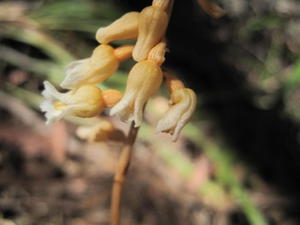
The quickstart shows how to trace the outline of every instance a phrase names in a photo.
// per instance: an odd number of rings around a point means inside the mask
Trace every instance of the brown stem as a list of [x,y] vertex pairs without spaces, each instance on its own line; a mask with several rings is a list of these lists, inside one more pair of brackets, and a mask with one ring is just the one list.
[[112,189],[111,211],[111,225],[119,225],[120,219],[120,207],[122,191],[123,183],[125,179],[130,163],[133,150],[133,145],[135,141],[138,132],[138,128],[134,128],[134,122],[132,122],[130,128],[128,135],[126,139],[118,162],[114,179],[113,190]]

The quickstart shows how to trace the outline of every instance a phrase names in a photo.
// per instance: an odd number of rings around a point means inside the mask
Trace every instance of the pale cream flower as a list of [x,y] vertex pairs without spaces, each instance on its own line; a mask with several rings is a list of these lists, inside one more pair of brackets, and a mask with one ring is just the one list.
[[145,8],[140,12],[139,21],[138,32],[138,36],[136,44],[133,51],[133,59],[138,62],[146,59],[148,55],[152,48],[156,45],[162,40],[166,30],[168,23],[168,16],[167,12],[163,9],[155,6],[150,6]]
[[133,67],[129,73],[125,93],[123,97],[110,111],[110,115],[119,115],[122,120],[129,121],[134,121],[136,127],[139,127],[142,121],[143,117],[143,112],[144,106],[147,101],[159,88],[161,84],[162,80],[162,72],[159,66],[153,62],[149,61],[143,61],[138,63]]
[[129,73],[127,83],[126,89],[123,98],[110,110],[110,115],[119,115],[122,120],[130,122],[134,121],[136,127],[139,127],[142,121],[143,117],[143,113],[144,107],[149,98],[158,90],[161,84],[163,75],[162,71],[160,67],[166,58],[164,58],[166,47],[166,42],[162,42],[158,44],[149,52],[147,60],[136,63]]
[[195,111],[196,105],[197,100],[196,95],[193,90],[186,88],[181,88],[183,89],[178,89],[171,93],[171,106],[162,119],[158,123],[156,129],[157,132],[163,132],[170,133],[173,137],[173,141],[176,141],[180,132],[184,126],[190,119]]
[[107,79],[116,71],[118,67],[120,62],[130,57],[132,52],[133,46],[125,46],[114,49],[114,48],[108,45],[101,45],[94,49],[92,56],[88,58],[75,61],[71,63],[66,67],[65,72],[66,75],[65,78],[60,85],[62,88],[69,89],[77,88],[84,84],[95,84],[103,81]]
[[45,81],[44,84],[45,89],[42,93],[45,99],[40,106],[42,112],[45,112],[46,120],[47,118],[46,124],[52,123],[66,116],[71,116],[84,117],[84,118],[97,116],[104,108],[105,104],[102,97],[102,93],[100,89],[95,86],[91,85],[85,85],[81,86],[77,89],[66,93],[61,93],[56,90],[48,81]]

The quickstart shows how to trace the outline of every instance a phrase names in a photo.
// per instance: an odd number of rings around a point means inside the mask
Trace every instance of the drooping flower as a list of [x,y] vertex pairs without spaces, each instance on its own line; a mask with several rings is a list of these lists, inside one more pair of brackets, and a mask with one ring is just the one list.
[[162,72],[159,66],[156,65],[152,62],[147,61],[143,61],[136,64],[131,70],[128,76],[127,84],[126,89],[124,96],[110,111],[110,115],[118,114],[122,120],[129,121],[134,121],[136,127],[140,126],[143,118],[143,109],[145,104],[150,97],[157,91],[161,84],[162,80]]
[[66,93],[61,93],[56,90],[47,80],[43,83],[45,88],[42,94],[45,99],[40,106],[42,112],[45,112],[46,120],[47,118],[46,124],[52,123],[66,116],[75,116],[84,118],[97,116],[104,108],[105,104],[102,97],[102,93],[100,89],[95,86],[91,85],[85,85],[81,86],[77,89]]
[[97,32],[96,33],[96,39],[99,43],[104,44],[106,44],[116,40],[125,40],[136,39],[138,35],[138,27],[139,13],[137,12],[130,12],[125,14],[121,17],[108,26],[99,28]]
[[173,141],[176,141],[180,132],[184,126],[190,119],[195,111],[197,99],[196,100],[196,95],[193,90],[186,88],[182,88],[174,91],[171,95],[171,105],[170,107],[162,119],[158,123],[156,129],[157,132],[163,132],[170,133],[173,137]]
[[130,122],[133,121],[135,122],[135,127],[139,127],[142,121],[143,117],[143,113],[144,107],[149,98],[158,90],[161,84],[163,75],[162,71],[160,67],[164,60],[164,57],[166,44],[163,41],[153,48],[149,54],[147,60],[136,63],[129,73],[127,83],[126,89],[123,98],[110,110],[110,115],[119,115],[122,120]]
[[115,49],[108,45],[101,45],[94,49],[92,56],[89,58],[78,60],[71,63],[66,67],[65,72],[66,75],[60,86],[66,89],[70,89],[77,88],[82,85],[87,84],[93,84],[97,83],[102,82],[107,79],[116,71],[118,67],[120,62],[130,57],[132,52],[133,46],[123,46]]
[[162,8],[155,6],[150,6],[145,8],[140,12],[139,21],[138,32],[138,36],[136,44],[133,51],[133,59],[138,62],[146,59],[151,49],[162,40],[166,30],[168,23],[168,15],[164,8]]

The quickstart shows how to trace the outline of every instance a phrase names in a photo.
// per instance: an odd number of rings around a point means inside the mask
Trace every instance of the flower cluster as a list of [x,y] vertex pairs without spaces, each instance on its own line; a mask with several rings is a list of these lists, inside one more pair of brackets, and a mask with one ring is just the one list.
[[[69,91],[65,93],[58,92],[48,81],[44,82],[45,89],[42,93],[45,99],[41,105],[41,109],[45,114],[48,123],[54,122],[66,116],[89,117],[94,117],[98,115],[106,108],[111,108],[110,115],[118,115],[123,121],[134,122],[135,127],[139,127],[143,120],[143,115],[145,104],[149,99],[160,87],[164,79],[169,89],[170,97],[170,107],[163,118],[157,123],[157,132],[167,132],[173,135],[173,140],[176,140],[180,131],[190,118],[195,110],[196,102],[196,94],[190,89],[186,88],[180,80],[173,76],[163,72],[161,66],[165,60],[166,42],[164,38],[170,15],[172,5],[171,0],[153,0],[152,5],[143,9],[141,12],[131,12],[127,13],[108,26],[99,29],[96,34],[96,39],[100,45],[95,48],[91,56],[87,58],[72,62],[65,68],[65,78],[60,84],[61,87]],[[129,72],[126,87],[124,95],[116,90],[100,90],[96,85],[108,79],[118,68],[120,63],[131,57],[137,62]],[[129,45],[114,48],[110,44],[112,41],[134,39],[137,43],[133,46]],[[91,140],[101,139],[95,134],[104,126],[97,126],[93,129],[93,135],[87,139]],[[88,136],[84,129],[83,136]]]

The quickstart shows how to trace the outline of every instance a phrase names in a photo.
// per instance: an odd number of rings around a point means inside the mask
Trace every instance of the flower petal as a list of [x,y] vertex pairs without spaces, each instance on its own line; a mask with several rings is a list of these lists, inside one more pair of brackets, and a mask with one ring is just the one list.
[[130,90],[132,91],[127,91],[123,97],[115,106],[111,108],[110,112],[110,116],[117,115],[119,116],[122,121],[132,121],[133,119],[133,107],[135,99],[136,93],[138,93],[134,90]]
[[186,90],[189,92],[190,103],[188,108],[181,117],[176,126],[173,135],[173,139],[171,140],[176,141],[178,138],[179,134],[185,125],[191,118],[195,111],[197,102],[197,98],[196,95],[193,90],[189,89]]
[[58,92],[54,86],[49,82],[48,81],[44,81],[44,83],[43,83],[45,88],[42,92],[42,94],[46,99],[55,100],[59,100],[63,95],[62,93]]
[[65,74],[66,74],[65,78],[61,83],[60,85],[62,88],[69,89],[75,88],[85,77],[87,75],[88,69],[87,65],[86,65],[89,59],[90,58],[85,58],[87,59],[83,59],[75,61],[66,66],[65,70]]
[[51,124],[62,118],[63,114],[62,115],[62,111],[57,110],[53,107],[53,103],[49,100],[45,100],[40,104],[40,108],[42,112],[45,112],[46,122],[46,124]]
[[189,121],[195,110],[196,104],[196,95],[191,89],[185,88],[182,89],[176,90],[176,91],[172,93],[172,98],[175,104],[171,106],[164,116],[158,123],[156,128],[156,132],[167,132],[173,135],[172,141],[176,141],[180,132],[186,123]]

